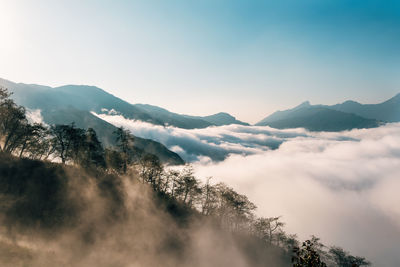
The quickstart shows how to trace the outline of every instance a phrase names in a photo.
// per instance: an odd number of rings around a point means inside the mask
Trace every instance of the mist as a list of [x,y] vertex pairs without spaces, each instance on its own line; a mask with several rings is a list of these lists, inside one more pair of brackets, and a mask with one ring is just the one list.
[[236,236],[220,227],[210,219],[198,216],[184,207],[176,207],[171,211],[166,206],[166,200],[160,199],[148,185],[140,183],[135,171],[123,177],[110,174],[86,171],[77,167],[24,159],[20,160],[0,153],[0,195],[2,202],[0,209],[0,266],[32,266],[36,267],[55,266],[173,266],[232,266],[236,267],[265,266],[286,266],[279,253],[264,251],[261,263],[255,263],[249,251],[256,251],[257,246],[244,237]]
[[162,126],[140,121],[127,119],[120,115],[100,114],[92,113],[100,118],[116,126],[121,126],[131,131],[135,136],[152,139],[163,144],[173,151],[177,153],[187,162],[195,162],[200,161],[205,162],[225,160],[229,154],[247,155],[258,154],[264,151],[278,148],[284,142],[289,139],[299,137],[306,137],[307,135],[304,130],[300,129],[292,130],[277,130],[267,127],[251,127],[239,125],[231,125],[210,127],[202,129],[184,129],[168,126]]
[[267,127],[246,127],[235,125],[189,130],[159,126],[129,120],[117,115],[104,115],[97,115],[114,125],[125,127],[137,136],[153,139],[162,143],[179,154],[186,160],[193,162],[197,175],[204,180],[209,176],[213,177],[213,182],[224,182],[232,186],[235,190],[248,196],[258,207],[258,215],[268,217],[281,215],[286,224],[286,230],[290,233],[297,233],[302,240],[313,234],[321,238],[326,245],[339,245],[358,255],[363,255],[377,266],[399,266],[400,214],[398,188],[400,188],[400,124],[394,123],[371,129],[363,129],[340,132],[310,132],[303,129],[278,130]]
[[213,176],[215,181],[227,182],[240,192],[245,194],[258,205],[258,215],[267,217],[281,215],[288,232],[297,233],[302,240],[313,234],[321,238],[325,245],[339,245],[358,255],[362,255],[371,260],[374,266],[399,266],[400,241],[400,197],[398,193],[400,186],[400,124],[389,124],[380,128],[365,130],[355,130],[347,132],[314,134],[314,138],[297,138],[285,141],[277,150],[269,150],[258,154],[245,156],[232,155],[223,162],[206,164],[196,163],[195,167],[199,177]]

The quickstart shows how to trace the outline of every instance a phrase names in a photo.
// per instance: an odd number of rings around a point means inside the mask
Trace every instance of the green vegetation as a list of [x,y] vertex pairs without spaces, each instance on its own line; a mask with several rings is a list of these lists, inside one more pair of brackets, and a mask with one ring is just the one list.
[[[119,128],[114,132],[116,147],[104,149],[94,129],[90,128],[86,130],[78,128],[73,124],[67,125],[54,125],[48,128],[40,124],[30,124],[25,115],[25,110],[10,100],[8,91],[0,88],[0,196],[3,201],[0,211],[3,224],[13,231],[22,229],[26,232],[42,231],[47,235],[51,234],[53,240],[60,228],[78,228],[85,243],[92,244],[105,236],[95,237],[100,233],[109,232],[112,226],[133,216],[125,205],[128,192],[123,190],[124,183],[141,184],[136,186],[143,193],[149,188],[157,209],[144,208],[139,211],[139,207],[145,206],[144,201],[136,202],[134,210],[138,215],[134,216],[133,224],[153,224],[155,214],[147,218],[143,213],[158,214],[167,213],[172,222],[163,219],[163,223],[168,226],[168,230],[174,229],[174,235],[164,234],[164,241],[157,251],[158,255],[162,252],[185,262],[183,255],[194,230],[191,225],[211,224],[210,229],[219,232],[220,237],[227,235],[252,266],[290,266],[291,258],[293,266],[366,266],[370,264],[363,258],[353,256],[339,247],[325,247],[315,237],[300,244],[295,235],[286,234],[280,217],[258,218],[255,214],[256,206],[244,195],[238,193],[226,184],[221,183],[211,184],[209,178],[205,184],[196,178],[190,165],[185,166],[181,171],[165,167],[156,155],[143,153],[135,147],[135,138],[125,129]],[[27,263],[33,257],[29,251],[0,243],[0,255],[7,254],[11,265],[17,261],[15,257],[25,258]],[[95,209],[101,203],[108,207],[102,216],[95,214],[95,219],[88,219],[88,210]],[[95,192],[99,192],[99,198],[91,202],[87,200]],[[136,232],[129,245],[140,246],[135,240],[139,234]],[[83,222],[89,220],[88,227],[83,227]],[[95,189],[89,189],[94,183]],[[12,250],[13,254],[6,253]]]

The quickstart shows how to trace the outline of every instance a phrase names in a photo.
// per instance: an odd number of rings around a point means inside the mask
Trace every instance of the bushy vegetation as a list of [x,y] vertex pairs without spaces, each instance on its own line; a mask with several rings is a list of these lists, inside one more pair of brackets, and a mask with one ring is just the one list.
[[[10,201],[1,206],[5,218],[4,222],[10,226],[15,223],[30,226],[34,225],[49,229],[78,223],[75,216],[85,203],[70,199],[66,189],[69,183],[68,173],[74,172],[74,178],[84,179],[89,174],[96,178],[96,184],[102,194],[113,200],[111,211],[113,217],[123,216],[118,207],[123,201],[118,189],[123,177],[130,177],[150,188],[158,202],[179,224],[184,226],[189,220],[209,218],[221,229],[241,238],[240,243],[244,250],[251,248],[251,255],[256,259],[265,259],[262,254],[272,250],[279,254],[289,266],[291,260],[294,267],[307,266],[366,266],[371,264],[363,258],[353,256],[339,247],[327,247],[321,244],[318,238],[313,237],[300,244],[296,236],[286,233],[280,217],[260,218],[255,215],[256,206],[244,195],[240,194],[224,183],[212,184],[212,177],[203,183],[195,177],[192,167],[188,165],[180,170],[163,165],[155,155],[139,153],[135,146],[135,138],[126,130],[120,127],[115,133],[116,147],[103,148],[94,130],[90,128],[86,130],[78,128],[73,124],[48,126],[36,123],[30,123],[23,107],[16,105],[9,97],[8,90],[0,88],[0,196]],[[268,266],[268,261],[259,266]],[[81,169],[87,174],[82,174]]]

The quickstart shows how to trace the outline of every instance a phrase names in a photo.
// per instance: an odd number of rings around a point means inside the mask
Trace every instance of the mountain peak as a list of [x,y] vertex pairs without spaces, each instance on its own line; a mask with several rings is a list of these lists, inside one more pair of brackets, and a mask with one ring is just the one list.
[[236,118],[231,115],[225,112],[221,112],[211,115],[205,117],[214,117],[225,118],[229,118],[234,119]]
[[297,109],[311,106],[310,101],[305,101],[303,102],[299,105],[294,108],[295,109]]
[[219,125],[219,126],[223,125],[236,124],[245,125],[249,125],[249,124],[238,120],[233,116],[225,112],[220,112],[215,114],[203,117],[202,118],[207,121],[215,125]]

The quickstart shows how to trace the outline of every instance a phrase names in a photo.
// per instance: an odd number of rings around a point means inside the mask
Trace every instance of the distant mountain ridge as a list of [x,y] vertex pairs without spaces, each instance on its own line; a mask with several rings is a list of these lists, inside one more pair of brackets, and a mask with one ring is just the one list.
[[343,103],[330,106],[328,106],[329,108],[344,112],[351,113],[367,118],[372,119],[380,120],[386,122],[400,122],[400,93],[399,93],[388,100],[378,104],[361,104],[357,102],[353,101],[347,101]]
[[337,131],[350,130],[356,128],[372,128],[377,127],[382,124],[379,121],[371,119],[366,119],[362,117],[352,114],[321,107],[312,107],[308,108],[301,108],[279,120],[263,122],[265,123],[256,125],[268,126],[279,129],[296,128],[304,128],[313,131]]
[[168,125],[185,129],[204,128],[211,126],[224,125],[234,123],[249,125],[235,119],[232,115],[226,114],[228,116],[220,116],[221,113],[203,117],[177,114],[156,106],[140,104],[131,104],[95,86],[77,85],[68,85],[57,87],[53,87],[31,84],[15,83],[0,78],[0,85],[6,87],[14,93],[12,97],[21,105],[33,109],[40,109],[47,113],[62,107],[72,107],[80,110],[93,111],[97,113],[102,113],[104,109],[116,111],[128,119],[133,119],[148,122],[159,125]]
[[[207,116],[194,116],[175,113],[160,107],[146,104],[131,104],[95,86],[77,85],[67,85],[53,88],[48,86],[30,84],[14,83],[0,78],[0,86],[8,88],[14,93],[13,97],[17,103],[31,109],[40,109],[46,120],[63,118],[68,121],[72,120],[65,114],[61,114],[60,110],[70,110],[72,115],[74,109],[83,112],[82,116],[87,119],[93,116],[92,111],[99,114],[104,113],[115,112],[127,118],[147,122],[158,125],[169,126],[187,129],[204,128],[211,126],[217,126],[233,124],[246,125],[250,124],[238,120],[229,114],[222,112]],[[260,126],[269,126],[282,129],[302,127],[312,131],[339,131],[357,128],[368,128],[377,127],[386,122],[400,122],[400,93],[392,98],[379,104],[363,104],[353,101],[348,101],[334,105],[311,105],[308,100],[293,108],[282,111],[276,111],[254,125]],[[96,117],[98,119],[91,118],[92,121],[102,120]],[[58,114],[58,118],[49,114]]]
[[259,126],[268,126],[280,129],[302,127],[312,131],[337,131],[348,130],[356,128],[370,128],[377,127],[386,122],[400,122],[400,94],[397,95],[388,100],[378,104],[363,104],[353,101],[347,101],[343,103],[334,105],[311,105],[308,100],[294,108],[282,111],[277,111],[255,124]]

